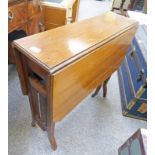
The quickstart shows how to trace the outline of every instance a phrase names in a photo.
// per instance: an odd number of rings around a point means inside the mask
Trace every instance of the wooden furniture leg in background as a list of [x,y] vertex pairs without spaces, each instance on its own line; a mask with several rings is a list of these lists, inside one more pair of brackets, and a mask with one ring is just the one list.
[[96,89],[95,91],[92,95],[92,97],[95,97],[98,93],[100,90],[102,86],[103,90],[103,97],[105,98],[107,94],[107,84],[110,78],[110,77],[104,81],[103,84],[99,85]]
[[143,11],[146,15],[147,13],[147,0],[144,0],[144,7]]
[[101,85],[99,85],[96,89],[95,91],[92,95],[92,97],[95,97],[98,93],[101,88]]
[[106,97],[107,93],[107,84],[110,78],[110,76],[108,79],[104,81],[103,86],[103,97]]

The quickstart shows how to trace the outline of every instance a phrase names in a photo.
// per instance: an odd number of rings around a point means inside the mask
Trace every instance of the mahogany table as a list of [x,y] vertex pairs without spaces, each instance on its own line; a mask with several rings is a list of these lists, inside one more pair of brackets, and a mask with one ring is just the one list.
[[52,148],[55,150],[57,146],[54,136],[54,129],[55,123],[61,120],[87,96],[98,86],[109,78],[114,71],[116,71],[122,62],[127,52],[138,26],[137,22],[133,20],[111,12],[107,12],[107,13],[75,23],[67,25],[54,29],[20,39],[14,42],[14,49],[17,68],[23,94],[28,95],[32,113],[32,125],[35,126],[35,124],[39,125],[42,129],[47,131]]

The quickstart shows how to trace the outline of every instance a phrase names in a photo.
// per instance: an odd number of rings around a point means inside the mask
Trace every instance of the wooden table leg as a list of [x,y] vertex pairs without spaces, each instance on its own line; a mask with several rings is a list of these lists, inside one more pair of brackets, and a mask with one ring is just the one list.
[[102,85],[103,91],[103,97],[105,98],[107,94],[107,84],[110,78],[110,77],[106,79],[103,83],[104,84],[99,85],[96,89],[94,93],[93,92],[92,97],[95,97],[98,93],[100,90]]
[[101,88],[101,85],[99,85],[96,89],[95,91],[92,95],[92,97],[95,97],[98,93]]
[[32,118],[31,126],[33,127],[37,126],[36,125],[35,117],[34,106],[32,102],[33,102],[30,94],[29,96],[29,100],[31,112]]
[[[53,102],[52,98],[51,93],[52,95],[52,87],[47,87],[47,97],[48,95],[47,100],[47,128],[48,136],[51,146],[52,149],[55,150],[57,149],[57,145],[54,134],[55,128],[55,122],[53,122],[52,113],[52,106],[51,108],[52,104],[52,100]],[[49,77],[48,75],[47,85],[50,86],[51,86],[51,81],[53,80],[50,75]]]
[[55,127],[55,123],[51,123],[50,132],[49,130],[50,134],[49,132],[50,135],[49,138],[52,149],[55,150],[57,149],[57,145],[54,134]]
[[30,106],[32,119],[31,126],[34,127],[36,126],[36,122],[35,117],[37,113],[36,111],[34,97],[33,99],[32,89],[29,82],[28,81],[28,70],[26,65],[27,63],[25,59],[23,59],[23,65],[22,63],[23,67],[24,72],[25,70],[25,75],[24,75],[27,82],[27,89],[28,95]]
[[110,76],[108,79],[104,81],[103,86],[103,97],[105,98],[107,94],[107,84],[110,78]]

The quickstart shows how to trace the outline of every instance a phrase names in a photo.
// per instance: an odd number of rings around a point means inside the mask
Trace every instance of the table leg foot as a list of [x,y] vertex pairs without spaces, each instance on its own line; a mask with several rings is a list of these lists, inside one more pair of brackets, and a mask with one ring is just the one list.
[[31,122],[31,126],[34,127],[36,126],[36,124],[34,120]]
[[54,134],[55,127],[55,123],[53,123],[51,124],[50,135],[50,141],[51,147],[54,151],[55,150],[57,149],[57,145]]
[[110,78],[110,77],[104,81],[103,85],[102,89],[103,87],[103,97],[105,98],[107,95],[107,84]]
[[50,144],[51,142],[51,148],[55,151],[57,149],[57,145],[54,137],[53,140],[51,140]]

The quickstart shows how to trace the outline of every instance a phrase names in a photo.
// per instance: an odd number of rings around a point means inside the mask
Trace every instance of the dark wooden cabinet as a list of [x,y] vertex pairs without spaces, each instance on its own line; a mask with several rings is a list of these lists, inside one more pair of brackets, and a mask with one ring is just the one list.
[[[18,35],[19,33],[20,35],[20,30],[24,31],[26,35],[30,35],[43,31],[43,20],[41,11],[40,6],[38,0],[9,0],[8,3],[8,31],[9,35],[8,50],[8,56],[9,63],[15,63],[14,56],[12,48],[12,41],[19,38]],[[13,32],[14,33],[14,37],[11,36],[11,38],[10,40],[10,36]]]
[[8,28],[9,32],[11,32],[18,28],[23,27],[23,26],[27,21],[27,5],[26,1],[24,1],[15,5],[10,6],[8,10],[8,17],[9,15],[8,20]]
[[28,17],[29,21],[27,27],[28,25],[28,31],[29,35],[30,35],[40,32],[44,30],[43,23],[44,23],[43,21],[43,17],[39,3],[38,1],[37,3],[38,0],[33,1],[35,0],[31,1],[28,3]]

